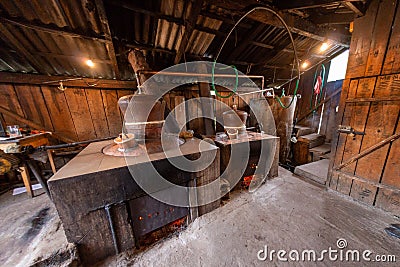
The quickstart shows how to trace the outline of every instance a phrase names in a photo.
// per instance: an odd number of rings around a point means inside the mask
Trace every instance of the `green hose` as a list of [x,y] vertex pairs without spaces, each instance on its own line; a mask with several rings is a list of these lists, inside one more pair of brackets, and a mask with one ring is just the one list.
[[238,86],[239,81],[238,76],[238,72],[237,68],[233,65],[229,67],[219,68],[218,69],[222,70],[232,68],[234,69],[236,77],[236,83],[234,89],[230,94],[226,96],[222,96],[217,90],[215,86],[215,83],[214,78],[216,61],[215,60],[212,67],[211,84],[212,88],[217,96],[221,98],[228,98],[232,96],[236,93]]
[[277,96],[275,96],[275,98],[278,102],[282,108],[286,109],[290,107],[291,106],[293,102],[295,97],[297,97],[297,92],[299,85],[299,79],[297,79],[295,88],[292,99],[291,99],[290,103],[286,106],[282,103],[281,99]]

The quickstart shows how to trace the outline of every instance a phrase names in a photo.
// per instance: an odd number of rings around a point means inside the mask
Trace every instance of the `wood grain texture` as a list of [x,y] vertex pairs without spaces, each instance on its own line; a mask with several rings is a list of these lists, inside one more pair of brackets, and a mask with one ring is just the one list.
[[359,18],[354,21],[354,29],[351,40],[349,52],[349,58],[347,67],[346,78],[364,77],[367,68],[367,64],[372,42],[373,33],[375,25],[376,15],[378,11],[380,1],[372,1],[367,11],[365,16]]
[[371,38],[371,45],[369,51],[368,58],[366,63],[366,67],[365,76],[379,75],[381,72],[384,59],[385,61],[385,56],[394,17],[396,4],[396,0],[383,0],[379,5],[378,11],[374,22],[374,26]]
[[74,124],[79,141],[94,139],[96,138],[96,134],[94,128],[91,115],[90,116],[89,108],[86,97],[85,91],[81,89],[70,88],[65,91],[65,95]]
[[[349,125],[353,127],[357,131],[364,132],[366,123],[368,116],[370,105],[370,103],[355,103],[353,109],[350,111],[345,111],[350,118]],[[342,161],[343,162],[356,154],[360,153],[360,148],[362,141],[362,136],[356,136],[354,137],[347,135],[346,139],[346,143],[344,149]],[[360,79],[355,96],[358,97],[371,97],[374,91],[376,78],[368,78],[364,79]],[[354,163],[343,168],[343,171],[354,174],[356,164]]]
[[110,136],[117,136],[122,130],[122,123],[121,116],[119,108],[117,104],[118,99],[117,92],[114,90],[102,90],[101,93],[102,95],[105,112],[107,119],[108,127],[110,134]]
[[23,85],[15,86],[15,90],[18,97],[19,102],[24,112],[26,118],[34,122],[44,126],[45,129],[52,131],[54,130],[46,104],[42,94],[41,88],[31,86]]
[[60,134],[69,138],[76,141],[78,140],[78,136],[77,136],[75,127],[64,92],[60,91],[55,87],[43,86],[41,87],[45,100],[54,128],[55,132]]
[[[398,99],[400,90],[400,77],[397,73],[400,69],[397,55],[399,50],[400,34],[399,24],[400,14],[398,1],[389,0],[379,1],[372,1],[365,17],[356,19],[346,76],[343,89],[348,90],[347,97],[343,95],[340,101],[338,124],[348,125],[361,132],[365,131],[365,135],[352,137],[345,134],[339,134],[332,147],[335,152],[334,160],[330,167],[330,188],[351,196],[355,199],[398,214],[400,205],[400,176],[398,155],[400,146],[398,140],[383,146],[339,171],[332,171],[333,167],[339,165],[355,155],[369,148],[395,134],[399,131],[400,104]],[[365,101],[356,101],[363,98]],[[355,100],[350,102],[345,99]],[[350,82],[350,86],[346,86]]]
[[[366,135],[362,139],[361,151],[366,149],[389,137],[394,133],[400,110],[400,106],[398,101],[388,101],[384,102],[372,102],[365,130]],[[387,145],[358,160],[355,174],[361,177],[378,182],[379,182],[386,159],[387,154],[389,149],[389,145]],[[395,82],[400,83],[400,81],[397,77],[391,76],[380,76],[377,81],[374,96],[376,98],[391,96],[400,96],[400,89],[392,85]]]
[[[343,115],[339,117],[337,121],[337,125],[342,124],[342,125],[346,125],[350,124],[352,111],[354,107],[354,104],[345,104],[345,99],[349,97],[353,97],[355,95],[358,85],[358,80],[353,80],[349,83],[348,87],[344,87],[345,92],[342,93],[347,94],[341,97],[341,103],[344,103],[344,104],[341,105],[342,113]],[[338,133],[338,138],[335,157],[334,160],[334,166],[338,166],[342,161],[344,149],[346,143],[347,135],[342,133]],[[340,115],[340,110],[339,113]]]
[[100,90],[94,90],[86,89],[85,91],[88,105],[93,125],[96,135],[97,138],[101,138],[110,136],[110,135],[107,123],[107,119],[104,108],[103,103],[102,95]]
[[[400,152],[400,140],[397,140],[391,144],[389,153],[387,159],[381,182],[383,184],[390,185],[395,187],[400,188],[400,156],[399,158]],[[400,124],[398,120],[397,123],[397,127],[395,131],[396,133],[400,133]]]
[[397,215],[400,214],[400,191],[383,188],[380,188],[377,194],[376,203],[375,205],[379,208],[380,208],[387,211]]
[[385,74],[390,74],[399,73],[400,71],[400,59],[398,55],[400,54],[400,5],[398,5],[395,17],[395,20],[392,27],[392,31],[389,42],[388,48],[383,67],[383,69],[382,73]]

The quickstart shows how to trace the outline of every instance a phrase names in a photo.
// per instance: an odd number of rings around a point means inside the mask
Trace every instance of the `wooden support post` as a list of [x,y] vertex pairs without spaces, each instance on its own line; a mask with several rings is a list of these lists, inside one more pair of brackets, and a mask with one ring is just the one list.
[[142,84],[152,75],[149,75],[139,74],[140,71],[145,70],[150,70],[150,68],[147,62],[145,57],[141,51],[135,49],[131,51],[128,55],[128,60],[131,65],[134,72],[139,77],[135,77],[140,85],[144,85]]
[[51,200],[51,196],[49,191],[48,186],[46,182],[43,178],[40,171],[37,166],[35,161],[29,160],[28,159],[27,164],[31,170],[36,179],[38,180],[41,185],[43,189],[49,197]]
[[25,187],[28,195],[31,197],[33,197],[34,196],[32,188],[32,185],[30,179],[29,171],[26,164],[24,163],[20,169],[21,169],[21,174],[23,181]]
[[57,170],[56,169],[56,168],[53,155],[53,150],[47,150],[47,152],[48,156],[52,171],[53,171],[53,174],[55,174]]

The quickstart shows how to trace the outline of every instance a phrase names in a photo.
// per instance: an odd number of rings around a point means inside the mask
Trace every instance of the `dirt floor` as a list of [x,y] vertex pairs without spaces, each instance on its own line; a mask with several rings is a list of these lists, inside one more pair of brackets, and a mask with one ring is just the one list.
[[59,218],[54,206],[42,189],[34,191],[37,196],[31,198],[25,193],[19,195],[13,196],[11,190],[0,196],[0,266],[59,266],[72,264],[71,256],[75,254],[74,246],[68,244]]
[[[265,253],[258,253],[267,246],[269,254],[272,250],[297,250],[301,254],[302,250],[314,250],[318,253],[325,249],[338,249],[337,239],[345,239],[347,246],[342,250],[372,250],[371,258],[377,255],[394,255],[400,260],[400,239],[388,236],[383,229],[391,224],[400,222],[398,218],[375,208],[371,208],[318,186],[299,179],[280,167],[278,177],[268,182],[253,194],[243,191],[233,193],[230,201],[220,208],[197,219],[184,230],[139,251],[135,250],[127,251],[98,264],[98,266],[280,266],[354,266],[355,262],[331,261],[326,257],[323,262],[303,261],[280,262],[275,253],[274,260],[259,261],[257,255],[262,257]],[[76,251],[72,244],[68,244],[55,208],[44,193],[31,199],[25,194],[12,196],[10,191],[0,196],[0,266],[78,266]],[[392,263],[381,263],[360,261],[355,265],[362,266],[399,266]]]

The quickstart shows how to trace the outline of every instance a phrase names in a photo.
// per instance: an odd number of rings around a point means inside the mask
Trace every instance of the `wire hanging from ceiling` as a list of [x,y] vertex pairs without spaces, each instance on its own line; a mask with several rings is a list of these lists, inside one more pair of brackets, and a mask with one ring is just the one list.
[[[275,95],[275,98],[278,102],[282,108],[289,108],[292,104],[297,94],[297,90],[298,90],[301,72],[300,71],[300,63],[299,61],[295,43],[292,35],[290,30],[288,26],[282,17],[274,10],[268,7],[263,6],[259,6],[253,8],[244,14],[234,25],[231,29],[228,34],[225,38],[215,58],[213,66],[212,73],[214,73],[214,68],[220,54],[228,39],[239,23],[250,14],[257,10],[262,10],[270,12],[278,18],[286,30],[288,34],[293,47],[294,57],[297,68],[297,76],[296,86],[294,91],[293,96],[290,102],[287,106],[284,105],[279,97]],[[214,81],[212,78],[212,86],[217,95],[217,93],[214,85]],[[236,90],[234,90],[233,95]]]

